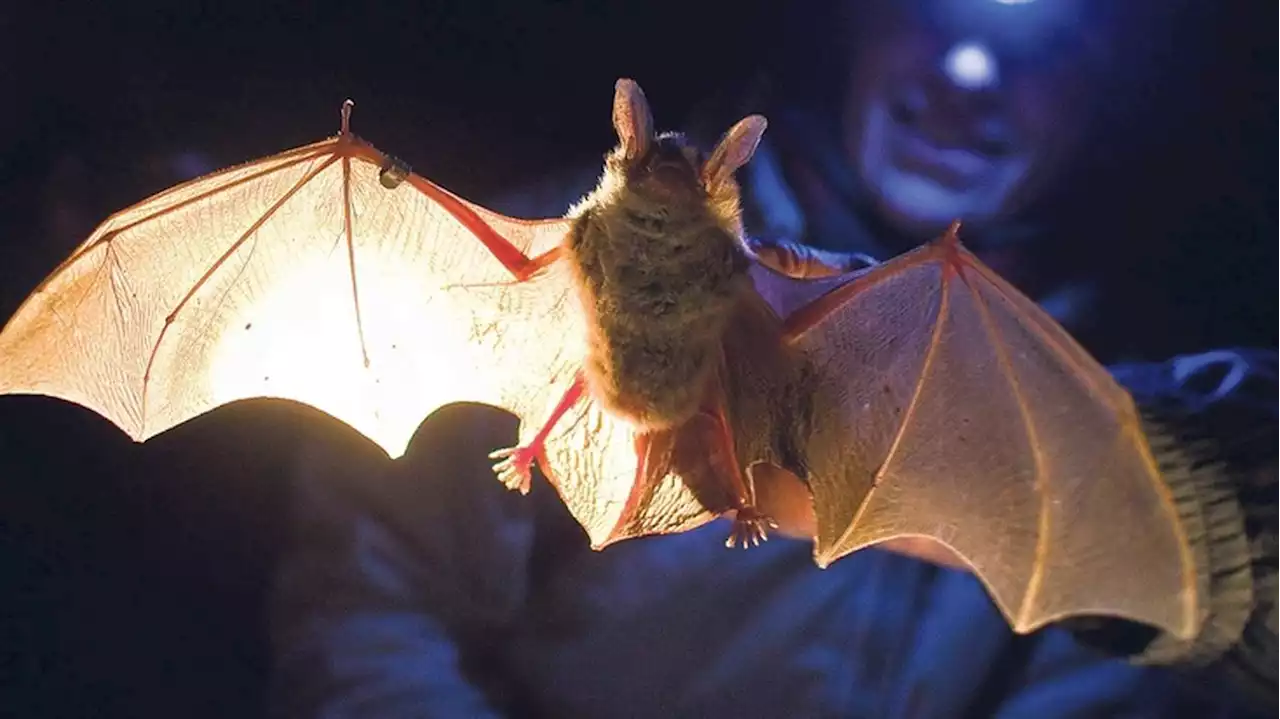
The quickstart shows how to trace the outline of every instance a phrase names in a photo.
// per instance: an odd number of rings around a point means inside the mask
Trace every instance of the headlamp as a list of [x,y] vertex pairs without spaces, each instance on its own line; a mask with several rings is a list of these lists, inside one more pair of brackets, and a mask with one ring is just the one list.
[[942,68],[950,80],[960,87],[976,90],[996,86],[1001,80],[1002,71],[1044,67],[1077,57],[1084,43],[1085,3],[1078,0],[919,0],[922,17],[940,37],[951,43],[942,56]]

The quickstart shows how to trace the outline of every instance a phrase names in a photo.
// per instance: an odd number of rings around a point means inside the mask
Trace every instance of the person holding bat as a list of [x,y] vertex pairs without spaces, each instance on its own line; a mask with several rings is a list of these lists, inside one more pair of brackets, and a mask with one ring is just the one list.
[[[630,540],[596,552],[546,480],[517,466],[512,418],[479,408],[452,406],[427,425],[392,470],[335,446],[314,446],[298,467],[295,541],[281,564],[275,597],[276,712],[284,717],[484,716],[974,716],[1244,716],[1240,684],[1274,700],[1274,618],[1274,444],[1220,466],[1185,470],[1258,498],[1263,511],[1247,510],[1235,542],[1230,589],[1246,586],[1252,605],[1217,612],[1214,628],[1235,622],[1204,659],[1201,646],[1183,647],[1188,673],[1127,662],[1170,644],[1125,624],[1066,622],[1015,635],[979,579],[937,543],[905,543],[855,552],[820,570],[813,565],[812,518],[787,512],[786,497],[756,497],[770,512],[731,530],[724,519],[687,532]],[[947,15],[966,4],[939,1],[860,7],[851,62],[835,64],[844,91],[821,113],[793,98],[768,111],[779,140],[730,134],[728,148],[738,147],[744,227],[760,260],[792,275],[825,275],[895,258],[963,218],[979,257],[1021,285],[1067,327],[1080,326],[1102,309],[1087,277],[1043,270],[1029,219],[1076,150],[1098,91],[1098,57],[1122,54],[1123,35],[1071,32],[1093,3],[1044,0],[1034,28],[999,25],[1040,4],[971,0],[969,14]],[[1184,419],[1223,412],[1253,429],[1276,425],[1274,353],[1213,352],[1159,363],[1115,364],[1112,371],[1144,405]],[[646,160],[647,198],[676,197],[687,182],[682,148],[655,138],[645,103],[620,87],[614,120],[621,144],[611,157],[624,163]],[[493,207],[516,216],[558,215],[599,178],[556,183]],[[577,238],[584,290],[607,296],[591,282],[592,259],[611,256]],[[753,539],[775,526],[784,534],[743,552],[726,552],[724,538]],[[575,211],[583,224],[605,214],[611,195],[603,190]],[[1239,684],[1200,686],[1215,671],[1230,671]],[[634,223],[649,215],[626,188]],[[524,497],[495,481],[493,452],[506,485],[530,492]]]

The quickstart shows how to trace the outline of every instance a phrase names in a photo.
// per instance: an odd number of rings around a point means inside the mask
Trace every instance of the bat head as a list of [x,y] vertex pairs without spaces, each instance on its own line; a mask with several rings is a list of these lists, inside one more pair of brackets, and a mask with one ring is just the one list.
[[752,115],[736,123],[722,138],[710,155],[705,155],[683,135],[675,132],[655,133],[652,114],[643,92],[635,81],[623,78],[616,83],[612,122],[621,142],[611,158],[633,189],[656,200],[668,200],[680,197],[696,198],[700,201],[729,193],[735,201],[739,192],[732,175],[749,161],[759,143],[767,124],[763,116]]

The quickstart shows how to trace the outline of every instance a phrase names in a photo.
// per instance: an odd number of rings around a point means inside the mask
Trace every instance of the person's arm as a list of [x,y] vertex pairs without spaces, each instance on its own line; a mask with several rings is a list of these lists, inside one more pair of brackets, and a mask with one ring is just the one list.
[[526,567],[533,531],[531,500],[508,492],[493,476],[486,454],[514,434],[514,422],[494,421],[494,413],[466,409],[432,420],[404,459],[393,464],[384,457],[368,456],[360,462],[352,454],[317,445],[309,449],[296,476],[291,535],[279,564],[271,605],[271,630],[275,660],[272,684],[272,715],[284,717],[501,717],[505,676],[496,652],[504,633],[519,617],[526,589]]
[[1069,632],[1051,628],[1032,638],[1022,661],[1008,668],[1010,675],[1005,678],[1005,690],[983,715],[1001,719],[1042,716],[1065,717],[1158,717],[1181,716],[1205,719],[1242,719],[1253,714],[1241,713],[1243,703],[1222,687],[1214,685],[1203,677],[1184,677],[1172,669],[1138,666],[1081,644]]
[[[1182,441],[1226,480],[1242,511],[1246,544],[1243,563],[1215,569],[1215,578],[1243,574],[1244,581],[1231,584],[1245,587],[1248,610],[1243,629],[1224,653],[1202,657],[1198,643],[1189,646],[1183,666],[1214,685],[1215,692],[1235,694],[1273,716],[1277,699],[1277,433],[1280,422],[1280,405],[1277,401],[1277,352],[1272,349],[1226,348],[1174,357],[1163,363],[1137,363],[1113,366],[1112,371],[1141,405],[1161,415]],[[1210,596],[1211,612],[1219,601],[1230,597]]]
[[[1232,648],[1209,667],[1210,675],[1223,678],[1223,684],[1241,693],[1254,706],[1265,709],[1269,716],[1276,712],[1278,689],[1278,662],[1280,635],[1277,619],[1278,573],[1277,528],[1277,467],[1274,455],[1267,467],[1260,467],[1247,478],[1243,499],[1252,553],[1251,568],[1254,594],[1253,609],[1240,639]],[[1276,431],[1273,425],[1268,433],[1275,442]]]
[[[1209,709],[1247,711],[1273,717],[1277,693],[1277,526],[1277,450],[1276,355],[1273,351],[1219,350],[1173,358],[1165,362],[1118,364],[1108,368],[1145,411],[1157,416],[1185,449],[1213,468],[1212,474],[1243,509],[1243,563],[1214,568],[1210,596],[1210,626],[1202,637],[1184,644],[1120,620],[1072,618],[1058,624],[1066,632],[1040,642],[1022,670],[999,716],[1031,716],[1048,706],[1066,708],[1078,703],[1080,717],[1142,710],[1160,716],[1159,706],[1197,716],[1210,716]],[[1244,599],[1244,626],[1234,625],[1229,636],[1214,625],[1214,611],[1236,611],[1231,605]],[[1168,672],[1135,674],[1108,668],[1110,659],[1124,658],[1136,665],[1151,663],[1167,665]],[[1241,581],[1217,581],[1238,574]],[[1087,644],[1094,653],[1079,651]]]

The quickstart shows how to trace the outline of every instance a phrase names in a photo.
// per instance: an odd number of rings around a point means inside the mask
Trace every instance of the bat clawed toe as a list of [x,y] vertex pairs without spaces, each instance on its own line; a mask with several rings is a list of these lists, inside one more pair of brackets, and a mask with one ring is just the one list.
[[745,549],[758,546],[763,542],[768,541],[768,530],[777,529],[778,525],[775,520],[762,514],[752,506],[746,506],[738,510],[730,534],[725,543],[726,548],[738,547]]
[[490,459],[501,460],[493,465],[493,470],[499,481],[510,490],[519,491],[522,495],[526,495],[530,492],[532,464],[536,455],[533,449],[524,447],[509,447],[496,450],[488,455]]

